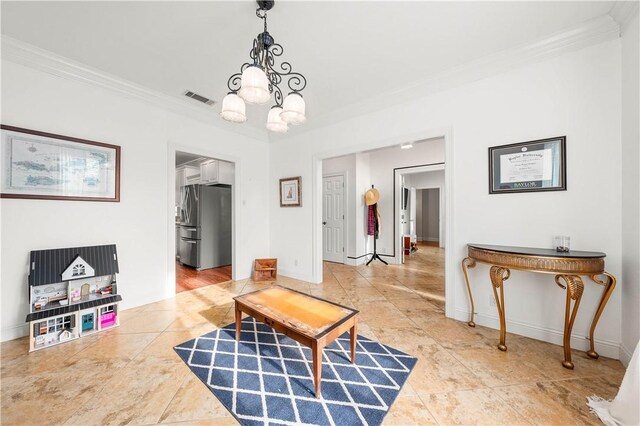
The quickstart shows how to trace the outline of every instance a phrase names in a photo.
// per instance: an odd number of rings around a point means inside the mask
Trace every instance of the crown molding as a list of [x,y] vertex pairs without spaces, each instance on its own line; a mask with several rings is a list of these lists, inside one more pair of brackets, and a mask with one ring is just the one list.
[[503,73],[512,69],[548,59],[592,45],[619,37],[620,28],[617,22],[609,15],[603,15],[537,41],[524,44],[496,53],[451,69],[447,71],[421,80],[417,82],[395,90],[386,92],[326,113],[307,121],[306,125],[292,129],[285,135],[268,135],[271,141],[282,140],[298,136],[306,132],[397,105]]
[[1,35],[1,49],[2,59],[35,69],[58,77],[75,81],[109,90],[124,96],[145,102],[150,105],[206,123],[230,132],[238,133],[251,138],[266,142],[266,132],[249,126],[237,127],[218,119],[218,111],[210,106],[194,104],[190,99],[167,95],[113,75],[104,72],[8,36]]
[[640,2],[636,1],[616,1],[609,12],[609,14],[618,24],[620,28],[620,34],[624,33],[628,25],[634,16],[636,16],[639,12],[640,6]]

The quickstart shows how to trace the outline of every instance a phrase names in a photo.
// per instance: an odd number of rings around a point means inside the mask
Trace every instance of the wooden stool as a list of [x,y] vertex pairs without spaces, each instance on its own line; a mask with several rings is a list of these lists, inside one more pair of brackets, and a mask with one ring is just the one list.
[[255,259],[254,264],[254,270],[253,281],[269,281],[276,280],[277,276],[277,258],[268,258],[264,259]]

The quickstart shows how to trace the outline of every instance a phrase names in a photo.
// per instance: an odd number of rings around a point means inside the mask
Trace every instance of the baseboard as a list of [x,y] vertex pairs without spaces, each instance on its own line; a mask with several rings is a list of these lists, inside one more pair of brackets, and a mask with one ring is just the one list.
[[632,351],[630,351],[624,344],[620,344],[620,360],[622,364],[627,368],[629,364],[632,356]]
[[364,256],[366,257],[356,258],[348,258],[346,259],[344,264],[346,265],[353,266],[358,266],[364,264],[365,264],[368,259],[368,257]]
[[313,276],[309,275],[307,275],[292,271],[279,269],[278,274],[279,275],[307,282],[313,283],[314,281]]
[[25,323],[26,324],[14,325],[16,326],[6,327],[2,328],[0,337],[0,341],[4,342],[7,341],[16,339],[25,336],[29,336],[29,324]]
[[439,241],[439,238],[426,238],[422,239],[422,241],[437,242]]
[[[507,320],[507,331],[511,333],[543,341],[561,346],[563,343],[563,331],[549,328],[536,326],[517,321]],[[621,347],[620,343],[595,338],[595,349],[598,354],[607,357],[615,359],[621,359]],[[481,313],[476,313],[474,317],[476,324],[494,329],[499,330],[499,317]],[[571,345],[572,349],[584,351],[589,350],[589,340],[585,336],[571,335]],[[469,312],[461,309],[456,309],[456,315],[455,319],[466,322],[469,320]]]

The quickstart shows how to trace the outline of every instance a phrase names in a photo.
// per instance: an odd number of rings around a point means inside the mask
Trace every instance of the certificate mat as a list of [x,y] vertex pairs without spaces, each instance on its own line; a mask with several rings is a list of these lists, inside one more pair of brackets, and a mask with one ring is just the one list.
[[566,137],[559,137],[499,146],[489,148],[489,184],[490,194],[514,192],[528,192],[566,190],[566,160],[565,155]]

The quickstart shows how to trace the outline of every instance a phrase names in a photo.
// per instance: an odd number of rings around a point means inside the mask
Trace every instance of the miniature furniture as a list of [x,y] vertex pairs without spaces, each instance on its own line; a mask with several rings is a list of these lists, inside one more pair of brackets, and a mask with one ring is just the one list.
[[565,368],[574,369],[571,359],[570,337],[584,288],[584,284],[581,276],[589,276],[594,283],[605,287],[590,329],[590,349],[586,354],[596,360],[599,356],[594,349],[594,334],[597,323],[616,284],[616,278],[604,270],[606,253],[578,251],[558,252],[554,249],[499,246],[474,244],[468,244],[468,256],[461,263],[470,299],[471,315],[468,325],[474,327],[474,307],[467,269],[474,268],[477,262],[491,265],[490,276],[500,321],[500,343],[497,347],[503,351],[508,350],[505,343],[506,333],[505,304],[503,286],[505,281],[509,279],[512,269],[550,274],[554,274],[556,284],[566,291],[565,319],[563,340],[564,352],[564,360],[562,364]]
[[277,258],[266,258],[264,259],[255,259],[254,266],[254,272],[253,281],[269,281],[277,279]]
[[316,398],[320,397],[322,363],[322,349],[348,330],[350,331],[351,364],[355,363],[355,355],[358,311],[335,303],[280,286],[274,286],[243,295],[234,298],[235,302],[236,340],[241,341],[241,320],[243,312],[259,321],[263,322],[275,330],[312,349],[313,371]]
[[403,235],[403,245],[404,255],[409,256],[412,252],[412,247],[411,236],[407,235]]
[[117,294],[116,275],[119,272],[116,245],[95,246],[33,251],[30,254],[30,267],[28,280],[30,299],[30,309],[26,319],[29,324],[30,334],[30,352],[119,326],[118,303],[123,299]]

